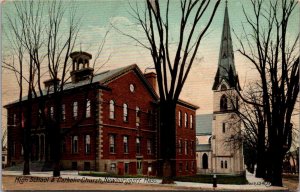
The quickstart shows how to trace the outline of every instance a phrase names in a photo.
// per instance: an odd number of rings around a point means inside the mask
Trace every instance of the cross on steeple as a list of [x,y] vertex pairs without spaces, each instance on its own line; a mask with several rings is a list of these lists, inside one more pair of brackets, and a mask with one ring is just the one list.
[[231,35],[231,31],[229,19],[227,3],[228,3],[227,0],[225,2],[225,9],[223,27],[219,56],[217,74],[216,72],[215,80],[212,90],[217,90],[220,84],[224,79],[228,85],[232,88],[236,87],[237,85],[238,80],[235,68],[233,49]]

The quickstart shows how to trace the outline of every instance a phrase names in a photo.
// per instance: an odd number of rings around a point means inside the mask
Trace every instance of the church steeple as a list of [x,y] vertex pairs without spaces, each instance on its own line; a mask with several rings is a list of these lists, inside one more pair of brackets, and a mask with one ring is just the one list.
[[233,49],[230,28],[229,18],[228,13],[227,0],[226,1],[224,18],[222,36],[219,55],[218,66],[217,72],[215,78],[214,84],[212,90],[217,90],[220,84],[223,80],[231,87],[228,88],[233,88],[237,86],[238,78],[235,68],[234,59]]

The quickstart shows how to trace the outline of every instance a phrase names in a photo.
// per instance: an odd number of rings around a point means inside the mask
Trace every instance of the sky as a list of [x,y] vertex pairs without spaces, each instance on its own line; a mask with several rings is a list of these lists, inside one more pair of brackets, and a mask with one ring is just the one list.
[[[109,58],[109,60],[99,71],[112,69],[129,65],[136,63],[144,72],[147,67],[153,67],[153,63],[149,51],[139,46],[131,39],[121,34],[110,26],[113,25],[125,33],[130,34],[143,40],[145,36],[131,14],[131,12],[128,0],[84,0],[72,2],[67,0],[63,2],[68,6],[76,5],[77,9],[77,16],[81,18],[81,28],[75,50],[80,50],[88,52],[95,56],[99,46],[108,31],[103,51],[96,63],[98,67]],[[214,19],[207,33],[201,43],[196,58],[182,92],[180,98],[196,105],[200,107],[196,114],[203,114],[212,113],[213,105],[213,94],[212,87],[214,78],[217,68],[221,37],[225,6],[225,1],[222,0]],[[242,87],[257,77],[254,67],[243,57],[236,51],[239,47],[237,39],[233,33],[231,33],[234,49],[236,70],[239,76]],[[228,7],[231,28],[235,31],[238,36],[242,35],[242,24],[245,20],[242,10],[243,5],[246,11],[249,11],[249,1],[243,0],[228,0]],[[18,89],[14,74],[6,70],[2,70],[2,105],[18,99]],[[179,5],[179,1],[171,0],[172,6],[170,14],[172,44],[169,49],[175,51],[178,33],[178,27],[179,11],[175,9]],[[2,5],[3,18],[2,21],[3,32],[7,29],[7,22],[5,14],[14,15],[13,8],[11,1],[5,1]],[[295,13],[292,17],[290,34],[292,36],[299,32],[299,9],[296,9]],[[2,32],[3,41],[2,46],[4,60],[11,54],[10,49],[10,45],[6,40]],[[2,118],[6,120],[6,110],[2,110]],[[200,23],[200,27],[206,23],[208,15],[205,15],[204,22]],[[136,3],[142,6],[144,1],[141,0]],[[135,1],[130,1],[133,6],[135,5]],[[67,22],[67,16],[63,22]],[[210,6],[208,12],[212,11]]]

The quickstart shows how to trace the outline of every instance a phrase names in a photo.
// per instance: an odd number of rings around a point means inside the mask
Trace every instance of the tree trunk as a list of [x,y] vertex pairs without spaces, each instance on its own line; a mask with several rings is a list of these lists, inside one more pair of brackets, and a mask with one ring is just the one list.
[[282,183],[282,172],[283,158],[280,152],[282,150],[277,150],[279,151],[274,151],[275,153],[274,155],[277,157],[274,157],[273,162],[273,172],[271,182],[272,186],[283,186]]
[[257,166],[255,174],[255,177],[260,178],[264,178],[266,175],[265,157],[265,125],[263,124],[258,127],[258,136],[257,153]]
[[29,164],[30,160],[31,138],[31,131],[32,121],[31,117],[32,111],[32,94],[31,89],[29,89],[28,94],[28,100],[26,106],[27,106],[24,112],[23,111],[24,117],[22,114],[21,119],[21,126],[25,125],[24,126],[24,144],[23,148],[24,152],[24,160],[23,175],[30,175],[30,168]]
[[55,115],[54,124],[54,131],[53,138],[55,138],[55,142],[53,142],[53,164],[53,177],[59,177],[60,175],[60,168],[61,150],[61,126],[60,128],[62,110],[61,105],[62,101],[61,103],[62,98],[60,94],[58,93],[56,93],[54,97],[56,102],[55,107],[55,111],[56,111]]
[[174,179],[176,171],[175,156],[176,158],[176,103],[173,101],[165,101],[160,103],[160,158],[162,162],[162,174],[163,178],[162,182],[163,184],[174,183],[173,179]]

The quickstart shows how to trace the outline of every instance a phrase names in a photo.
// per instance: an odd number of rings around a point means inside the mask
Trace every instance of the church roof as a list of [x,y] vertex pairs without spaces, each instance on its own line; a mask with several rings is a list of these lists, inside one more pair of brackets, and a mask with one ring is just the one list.
[[225,12],[224,17],[223,28],[220,47],[219,57],[218,64],[218,68],[215,77],[215,79],[212,90],[217,90],[222,80],[225,80],[230,87],[233,88],[237,86],[238,78],[235,67],[234,58],[233,48],[232,43],[231,34],[230,29],[231,31],[228,13],[227,1],[226,0]]
[[213,114],[200,114],[202,115],[197,115],[196,118],[196,135],[211,135],[212,133],[212,128]]
[[196,152],[197,152],[211,151],[211,144],[198,144],[200,145],[196,145]]

